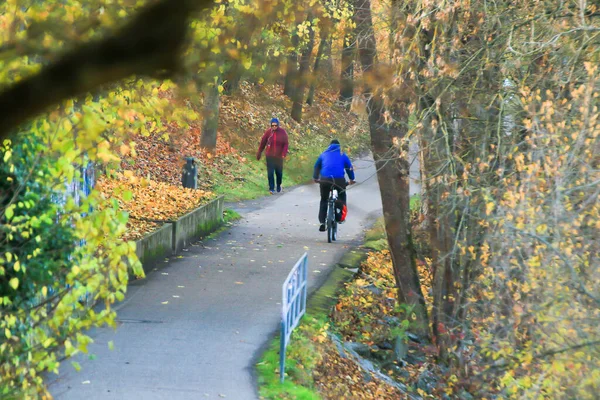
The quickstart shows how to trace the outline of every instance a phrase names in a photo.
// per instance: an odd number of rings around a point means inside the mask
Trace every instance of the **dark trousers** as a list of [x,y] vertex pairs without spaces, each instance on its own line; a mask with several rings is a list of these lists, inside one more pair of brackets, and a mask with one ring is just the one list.
[[275,191],[275,175],[276,177],[277,189],[280,190],[282,182],[283,172],[283,158],[275,157],[266,157],[267,175],[268,173],[269,191]]
[[335,186],[338,191],[338,199],[346,206],[346,182],[345,178],[339,178],[333,179],[329,178],[327,179],[321,179],[320,186],[320,196],[319,223],[324,224],[326,220],[328,203],[329,195],[332,186]]

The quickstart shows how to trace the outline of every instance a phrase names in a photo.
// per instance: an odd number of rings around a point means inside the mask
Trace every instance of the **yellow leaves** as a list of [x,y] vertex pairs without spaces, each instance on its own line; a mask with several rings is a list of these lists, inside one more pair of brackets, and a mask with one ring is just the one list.
[[495,204],[493,202],[490,202],[486,203],[486,215],[490,215],[493,211],[495,208]]
[[545,224],[541,224],[536,227],[536,232],[538,235],[542,235],[546,233],[548,228],[549,227]]
[[132,183],[136,183],[137,181],[137,177],[135,177],[134,172],[130,170],[124,170],[123,172],[123,176]]
[[69,119],[65,119],[63,122],[63,128],[66,132],[70,132],[73,128],[71,121]]
[[4,163],[7,163],[9,159],[10,159],[12,155],[12,151],[10,150],[6,150],[4,154],[3,159]]
[[13,277],[9,282],[9,286],[15,290],[19,287],[19,279],[17,277]]
[[242,55],[241,60],[242,65],[243,65],[246,70],[249,70],[252,65],[252,60],[251,56]]
[[533,268],[539,267],[541,264],[541,260],[539,255],[537,255],[532,257],[527,261],[527,263],[528,265]]
[[114,155],[110,149],[110,144],[107,140],[100,142],[97,147],[96,157],[105,163],[114,162],[119,162],[120,158]]
[[126,156],[129,155],[130,151],[131,151],[131,147],[125,144],[122,144],[120,147],[120,153],[122,156]]
[[583,63],[585,68],[589,75],[593,75],[597,72],[598,68],[598,66],[597,64],[592,62],[587,61]]

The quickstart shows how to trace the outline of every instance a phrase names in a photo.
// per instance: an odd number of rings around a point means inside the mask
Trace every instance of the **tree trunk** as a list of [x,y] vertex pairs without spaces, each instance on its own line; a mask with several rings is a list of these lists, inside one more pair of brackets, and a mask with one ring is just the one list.
[[344,46],[342,51],[341,64],[340,91],[339,100],[345,106],[346,110],[350,110],[354,93],[354,81],[353,77],[354,73],[354,61],[356,45],[356,39],[353,31],[347,34],[344,40]]
[[292,49],[287,59],[287,67],[284,86],[284,95],[288,96],[289,98],[293,98],[297,83],[298,65],[298,57],[297,50],[299,43],[299,37],[297,33],[297,29],[295,26],[291,41]]
[[202,133],[200,143],[201,147],[207,151],[212,152],[216,149],[217,141],[217,134],[219,118],[219,110],[220,98],[219,87],[220,79],[213,84],[207,86],[204,91],[204,101]]
[[329,79],[333,76],[333,71],[332,48],[332,43],[333,39],[331,35],[328,35],[323,52],[322,60],[321,65],[322,63],[321,71],[322,69],[322,75]]
[[[405,120],[391,126],[384,119],[384,103],[381,90],[372,91],[367,83],[365,85],[365,94],[368,98],[367,107],[371,137],[371,144],[380,188],[385,224],[398,292],[398,301],[409,306],[415,317],[412,328],[419,336],[429,339],[429,324],[426,307],[415,263],[410,224],[409,161],[399,153],[399,148],[394,143],[395,138],[401,143],[407,131],[408,114],[405,107],[398,111],[399,116]],[[372,71],[376,58],[376,43],[372,23],[370,0],[358,0],[355,10],[355,18],[359,56],[365,82],[369,81],[367,75]]]
[[224,91],[225,94],[230,95],[236,92],[239,88],[242,76],[242,68],[240,62],[234,62],[227,71],[223,85]]
[[322,60],[323,54],[327,43],[328,37],[322,37],[319,46],[312,73],[311,83],[309,91],[306,102],[309,106],[313,104],[316,85],[317,75],[319,71]]
[[[302,120],[302,108],[304,100],[304,94],[307,81],[306,77],[310,69],[310,59],[314,45],[314,39],[315,33],[312,25],[309,25],[309,39],[306,47],[301,53],[299,69],[297,75],[297,85],[292,95],[293,102],[291,112],[291,118],[300,123]],[[312,20],[312,15],[308,14],[308,21]]]

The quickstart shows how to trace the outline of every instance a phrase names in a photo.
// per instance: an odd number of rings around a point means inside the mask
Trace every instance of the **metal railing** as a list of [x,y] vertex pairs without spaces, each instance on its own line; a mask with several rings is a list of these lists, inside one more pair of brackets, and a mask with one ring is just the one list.
[[284,283],[282,289],[282,314],[281,333],[280,356],[280,379],[283,384],[285,375],[285,358],[286,348],[289,342],[292,331],[298,325],[301,318],[306,313],[308,264],[308,254],[304,252],[304,255],[300,258],[291,271]]
[[[52,196],[52,201],[64,207],[69,199],[73,199],[77,205],[81,205],[82,201],[90,195],[96,184],[96,173],[94,164],[88,160],[81,163],[83,164],[77,166],[80,176],[65,184],[65,191]],[[79,301],[89,305],[92,297],[90,293],[86,292],[86,294],[80,297]],[[56,293],[54,287],[49,287],[47,296],[52,296]],[[81,238],[77,244],[80,246],[84,246],[86,242],[85,238]],[[40,297],[36,300],[40,303],[44,302],[47,299],[44,297]],[[83,212],[82,217],[86,216],[87,212]],[[70,285],[66,283],[66,288],[70,288]],[[91,207],[88,212],[92,212]]]

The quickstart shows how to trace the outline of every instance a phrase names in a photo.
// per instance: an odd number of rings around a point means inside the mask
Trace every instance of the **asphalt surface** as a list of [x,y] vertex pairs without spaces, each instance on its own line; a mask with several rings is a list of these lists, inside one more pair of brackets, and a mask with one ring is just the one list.
[[[373,163],[367,159],[354,162],[358,183],[348,191],[348,221],[340,226],[338,242],[328,245],[325,232],[318,232],[317,216],[319,196],[317,185],[305,185],[260,200],[234,204],[233,208],[243,215],[243,219],[215,238],[196,243],[180,255],[162,263],[144,279],[131,283],[125,301],[118,306],[118,327],[97,329],[90,332],[94,342],[88,349],[93,358],[83,354],[74,358],[83,366],[79,373],[67,362],[63,363],[60,375],[49,378],[49,389],[56,399],[92,400],[97,399],[258,399],[254,367],[262,351],[279,327],[281,316],[281,285],[295,263],[306,251],[309,255],[309,290],[314,290],[325,280],[327,273],[349,248],[359,243],[365,231],[381,213],[381,202]],[[109,350],[109,341],[115,345]]]

